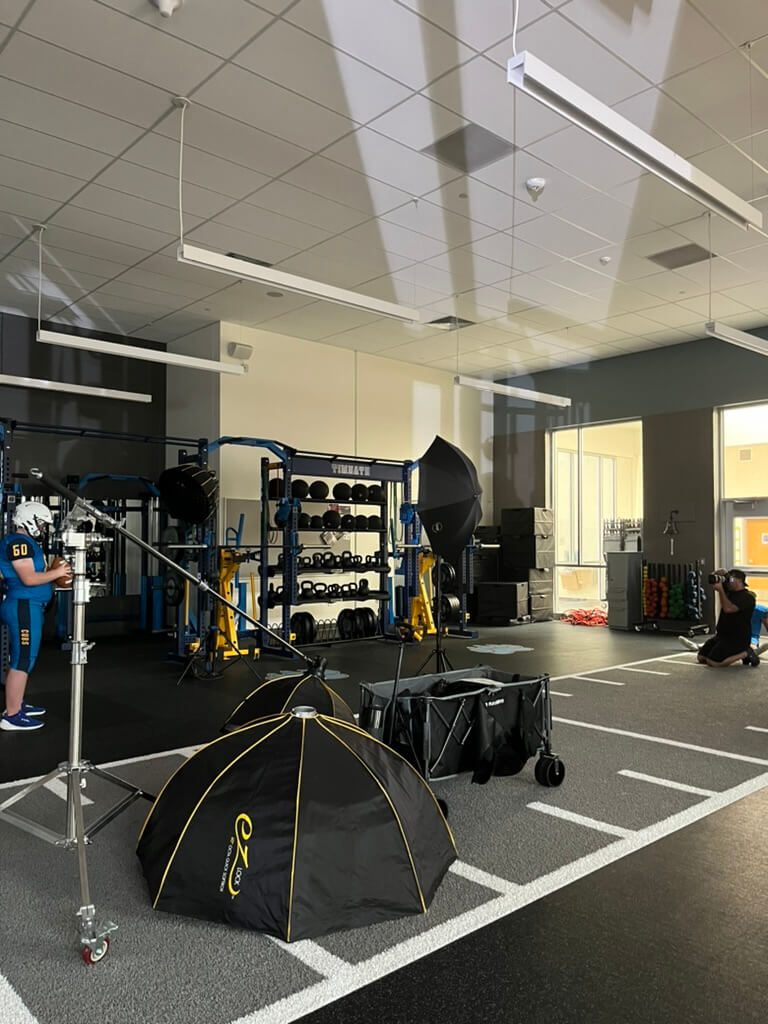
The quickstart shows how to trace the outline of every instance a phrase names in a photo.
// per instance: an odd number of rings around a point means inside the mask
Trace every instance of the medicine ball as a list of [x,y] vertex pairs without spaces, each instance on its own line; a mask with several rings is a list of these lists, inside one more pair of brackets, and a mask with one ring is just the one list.
[[300,479],[292,480],[291,491],[292,497],[300,500],[308,497],[309,493],[309,486],[306,481]]
[[322,516],[323,526],[329,530],[338,530],[341,525],[341,516],[336,510],[329,510]]
[[367,520],[369,530],[374,530],[376,531],[381,530],[381,517],[374,515],[370,515]]
[[368,499],[368,489],[366,485],[362,484],[355,484],[351,489],[351,496],[353,501],[358,502],[366,502]]
[[329,491],[328,485],[323,481],[314,481],[309,488],[309,494],[312,499],[320,501],[324,500],[328,497]]
[[348,531],[354,530],[356,525],[356,521],[354,516],[348,514],[341,517],[341,525],[343,530]]
[[313,530],[323,530],[323,517],[319,515],[312,515],[310,522],[310,528]]
[[268,497],[271,499],[276,499],[283,496],[283,481],[282,477],[273,477],[269,479],[268,488]]
[[383,487],[378,484],[373,484],[368,487],[368,500],[371,502],[383,502]]
[[298,528],[301,530],[307,530],[311,528],[311,517],[306,513],[301,513],[298,518]]
[[334,484],[333,493],[334,498],[342,502],[348,502],[350,499],[351,490],[349,484],[341,482]]
[[363,531],[368,529],[368,520],[367,516],[363,515],[357,515],[356,518],[356,529],[359,531]]

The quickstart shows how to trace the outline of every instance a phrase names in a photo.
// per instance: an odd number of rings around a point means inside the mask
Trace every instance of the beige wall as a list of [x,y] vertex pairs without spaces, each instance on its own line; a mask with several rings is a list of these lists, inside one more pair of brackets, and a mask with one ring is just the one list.
[[[477,465],[483,488],[484,520],[491,523],[493,513],[492,456],[493,406],[491,396],[454,386],[452,373],[227,323],[221,324],[222,353],[231,340],[250,344],[254,350],[247,376],[221,378],[220,434],[246,435],[274,439],[294,447],[323,452],[402,460],[419,458],[438,433],[464,450]],[[226,497],[257,498],[259,492],[258,465],[261,452],[227,447],[221,451],[222,492]]]

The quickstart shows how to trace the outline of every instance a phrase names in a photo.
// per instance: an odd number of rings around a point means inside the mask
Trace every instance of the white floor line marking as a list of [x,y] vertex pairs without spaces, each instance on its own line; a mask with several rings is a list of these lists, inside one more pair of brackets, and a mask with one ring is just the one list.
[[281,949],[303,963],[317,973],[325,977],[329,977],[351,966],[348,962],[325,949],[317,943],[311,940],[303,940],[291,943],[286,943],[279,939],[269,936],[270,940]]
[[706,754],[714,756],[762,766],[768,766],[768,760],[687,743],[666,738],[652,736],[636,732],[553,716],[553,721],[562,724],[631,738]]
[[520,885],[480,869],[461,861],[456,861],[449,870],[453,873],[470,881],[503,894],[509,894],[519,889]]
[[[67,786],[63,779],[55,779],[45,784],[44,788],[48,790],[65,801],[67,800]],[[94,801],[83,793],[81,795],[81,802],[83,806],[92,805]]]
[[[590,672],[608,672],[620,669],[625,669],[632,666],[645,665],[665,660],[669,657],[677,657],[680,655],[672,654],[667,655],[660,655],[650,658],[642,659],[635,661],[600,667],[588,670]],[[566,679],[570,679],[574,677],[574,673],[550,677],[550,682],[554,682]],[[684,656],[691,652],[680,652]]]
[[683,655],[682,657],[675,655],[659,659],[660,660],[670,664],[698,666],[700,664],[695,654],[691,653],[690,655]]
[[671,673],[661,671],[651,670],[633,667],[626,667],[621,670],[634,673],[650,674],[658,676],[669,676]]
[[[187,758],[204,743],[198,746],[190,746],[134,757],[103,763],[98,763],[98,767],[109,769],[146,761],[177,755]],[[0,783],[0,789],[24,786],[38,780],[42,775]]]
[[751,726],[746,726],[746,730],[758,732],[763,733],[768,733],[768,728],[759,727]]
[[622,838],[627,838],[634,834],[635,830],[628,829],[595,819],[552,805],[539,802],[534,802],[527,804],[528,809],[542,813],[585,827]]
[[622,682],[595,678],[587,675],[577,675],[570,677],[561,677],[564,678],[570,678],[576,680],[580,680],[614,686],[622,687],[626,684]]
[[38,1020],[34,1017],[11,984],[4,976],[0,973],[0,1020],[5,1024],[39,1024]]
[[489,924],[606,866],[768,786],[768,772],[715,796],[697,803],[677,814],[608,844],[599,850],[520,887],[512,893],[500,897],[394,946],[358,964],[348,966],[332,977],[242,1017],[232,1024],[290,1024],[306,1014],[319,1009]]
[[618,774],[625,777],[688,793],[705,796],[715,796],[719,791],[698,787],[630,770],[623,769],[618,771]]
[[551,690],[550,691],[550,696],[567,697],[572,697],[574,694]]

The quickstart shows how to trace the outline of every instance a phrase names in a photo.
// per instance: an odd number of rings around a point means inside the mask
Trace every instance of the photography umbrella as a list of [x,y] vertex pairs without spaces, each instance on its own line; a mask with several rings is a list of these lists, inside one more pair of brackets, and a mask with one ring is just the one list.
[[442,560],[446,559],[456,567],[460,566],[464,550],[482,517],[480,499],[482,491],[474,463],[458,448],[438,435],[419,461],[419,493],[417,509],[420,520],[426,531],[433,551],[437,557],[436,575],[436,647],[419,671],[422,672],[434,654],[438,673],[452,668],[442,646]]
[[218,738],[195,753],[174,773],[153,805],[136,848],[155,909],[261,931],[289,942],[425,912],[456,854],[451,833],[429,787],[409,763],[356,726],[318,714],[314,708],[296,707],[290,713],[262,719]]
[[221,732],[229,732],[251,723],[256,719],[283,713],[298,705],[312,706],[322,714],[355,724],[354,715],[347,703],[323,680],[310,671],[279,676],[263,682],[244,698],[230,715],[222,727]]

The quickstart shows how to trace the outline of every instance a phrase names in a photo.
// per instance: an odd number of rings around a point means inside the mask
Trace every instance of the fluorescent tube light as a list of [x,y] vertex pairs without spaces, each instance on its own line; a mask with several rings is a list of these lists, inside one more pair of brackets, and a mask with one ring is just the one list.
[[66,382],[0,374],[0,385],[29,388],[51,391],[58,391],[70,394],[122,400],[143,403],[151,403],[151,395],[147,394],[74,384]]
[[458,375],[453,378],[455,384],[508,397],[520,398],[542,404],[547,404],[565,408],[571,406],[572,402],[570,398],[544,393],[467,376]]
[[331,302],[401,321],[417,323],[420,319],[420,313],[415,309],[278,270],[184,243],[178,247],[177,261],[238,278],[308,296],[315,299]]
[[80,336],[51,330],[38,330],[37,340],[44,343],[93,352],[104,355],[112,355],[160,363],[168,365],[236,375],[243,375],[247,370],[242,364],[228,363],[160,350],[146,349],[142,347],[126,345],[105,340]]
[[712,321],[705,324],[705,330],[707,334],[720,340],[768,357],[768,341],[756,336],[721,323]]
[[764,218],[758,210],[670,149],[528,52],[523,52],[508,60],[508,82],[570,121],[685,194],[741,228],[755,227],[762,230]]

